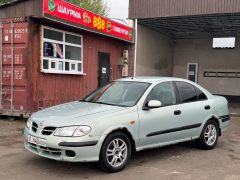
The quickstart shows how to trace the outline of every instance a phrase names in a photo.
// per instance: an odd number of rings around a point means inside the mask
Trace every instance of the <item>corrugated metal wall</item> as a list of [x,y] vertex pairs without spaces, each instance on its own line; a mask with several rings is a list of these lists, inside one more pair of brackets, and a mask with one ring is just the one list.
[[240,1],[238,0],[129,0],[129,17],[133,19],[146,18],[161,17],[178,16],[193,15],[208,14],[229,13],[233,13],[240,12]]
[[[31,43],[29,46],[29,59],[27,71],[30,82],[29,83],[29,103],[30,111],[34,111],[39,109],[62,103],[76,100],[80,99],[89,93],[97,88],[98,82],[98,52],[103,52],[110,53],[110,66],[111,70],[110,75],[111,80],[121,78],[121,69],[119,66],[119,64],[122,53],[123,42],[115,39],[102,36],[93,33],[89,33],[82,31],[73,31],[82,35],[83,35],[84,68],[84,73],[87,74],[82,76],[76,75],[48,74],[41,73],[40,70],[39,38],[39,26],[31,22],[31,30],[29,39]],[[57,28],[56,26],[53,28]]]
[[0,18],[11,18],[18,17],[35,16],[41,16],[42,12],[43,2],[42,0],[24,0],[26,1],[17,2],[14,4],[10,6],[4,6],[1,8],[0,6]]
[[4,20],[2,32],[3,37],[2,42],[2,65],[2,72],[0,72],[0,77],[3,81],[3,84],[0,89],[0,94],[2,93],[0,105],[4,108],[0,108],[0,114],[9,115],[19,115],[34,111],[51,106],[63,103],[82,99],[86,95],[96,89],[98,85],[98,52],[110,53],[110,80],[121,78],[121,69],[119,65],[123,49],[126,45],[123,41],[84,31],[73,29],[65,26],[65,28],[60,24],[56,24],[50,23],[49,26],[62,30],[77,33],[83,35],[83,63],[85,75],[43,74],[40,68],[40,27],[41,25],[34,22],[30,19],[13,22],[11,27],[11,19],[7,20]]

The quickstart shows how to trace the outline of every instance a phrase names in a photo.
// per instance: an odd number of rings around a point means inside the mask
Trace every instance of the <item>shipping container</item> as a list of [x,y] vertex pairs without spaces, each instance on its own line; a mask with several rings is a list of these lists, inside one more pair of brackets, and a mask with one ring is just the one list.
[[[29,116],[32,112],[51,106],[80,99],[98,87],[99,81],[99,73],[102,69],[99,69],[99,54],[103,53],[110,56],[110,80],[121,78],[121,68],[120,63],[123,49],[126,49],[127,43],[123,41],[71,27],[60,23],[55,23],[32,18],[13,18],[11,19],[2,19],[1,22],[0,35],[1,33],[0,42],[0,90],[1,94],[0,99],[0,115],[21,116]],[[42,69],[42,62],[41,60],[43,51],[42,40],[42,30],[44,27],[53,28],[57,30],[81,35],[83,43],[83,74],[79,75],[73,74],[43,73]]]
[[20,21],[16,23],[10,19],[6,19],[1,22],[1,53],[0,72],[1,70],[0,85],[0,90],[1,94],[0,99],[0,103],[1,108],[0,109],[2,114],[8,114],[15,115],[27,111],[27,89],[26,76],[25,78],[26,72],[26,55],[28,28],[26,21]]

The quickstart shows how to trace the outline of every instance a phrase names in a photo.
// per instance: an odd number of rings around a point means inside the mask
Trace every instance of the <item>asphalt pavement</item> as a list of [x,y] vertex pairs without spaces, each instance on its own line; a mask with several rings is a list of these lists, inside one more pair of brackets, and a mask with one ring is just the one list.
[[107,174],[99,170],[96,163],[74,163],[58,162],[53,160],[49,160],[35,155],[24,149],[23,145],[22,130],[25,124],[26,120],[21,120],[11,121],[3,119],[0,120],[0,180],[56,180],[61,179],[66,180],[78,179],[117,180],[135,180],[163,180],[167,179],[171,180],[175,179],[180,180],[210,180],[240,180],[240,117],[232,117],[230,127],[227,132],[223,134],[216,149],[209,151],[199,150],[190,143],[186,143],[150,150],[143,151],[135,154],[131,161],[129,166],[123,171],[115,174]]

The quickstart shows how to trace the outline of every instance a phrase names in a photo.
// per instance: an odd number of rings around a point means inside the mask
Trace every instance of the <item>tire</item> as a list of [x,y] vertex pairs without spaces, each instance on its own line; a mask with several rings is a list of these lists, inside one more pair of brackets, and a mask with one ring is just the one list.
[[99,159],[99,163],[100,167],[103,171],[113,173],[118,172],[122,170],[128,165],[129,161],[131,158],[131,144],[129,138],[124,134],[120,132],[115,132],[117,133],[110,134],[105,140],[102,146]]
[[207,150],[210,150],[214,149],[218,142],[219,134],[219,129],[218,125],[215,121],[211,120],[205,124],[205,125],[203,129],[200,137],[197,141],[197,145],[198,144],[200,148]]

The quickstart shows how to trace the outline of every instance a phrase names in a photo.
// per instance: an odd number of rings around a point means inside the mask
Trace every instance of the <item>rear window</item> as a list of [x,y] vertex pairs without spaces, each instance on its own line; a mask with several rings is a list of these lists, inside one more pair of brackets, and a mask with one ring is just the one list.
[[184,82],[176,82],[176,84],[180,94],[181,100],[182,103],[193,102],[198,100],[197,94],[194,86],[188,83]]
[[197,95],[198,101],[202,101],[207,100],[207,97],[199,88],[195,87]]

